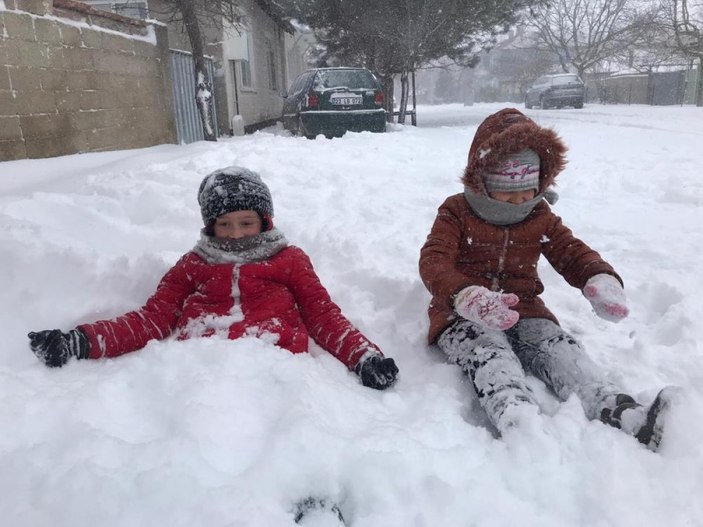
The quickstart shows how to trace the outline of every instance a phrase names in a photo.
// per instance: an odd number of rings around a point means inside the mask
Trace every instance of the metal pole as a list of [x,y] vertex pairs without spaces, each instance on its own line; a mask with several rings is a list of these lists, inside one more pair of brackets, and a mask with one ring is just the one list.
[[416,96],[415,73],[415,68],[413,67],[411,75],[412,75],[412,92],[413,108],[413,112],[411,118],[411,122],[412,126],[417,126],[416,105]]
[[695,94],[695,101],[696,106],[703,106],[703,53],[698,58],[698,66],[696,87]]

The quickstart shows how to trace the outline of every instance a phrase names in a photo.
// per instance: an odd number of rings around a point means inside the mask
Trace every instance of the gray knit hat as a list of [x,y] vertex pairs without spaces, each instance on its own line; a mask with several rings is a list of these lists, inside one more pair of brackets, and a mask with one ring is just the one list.
[[539,190],[540,159],[537,153],[533,150],[528,148],[509,155],[501,159],[500,163],[494,168],[484,174],[484,182],[488,193],[497,192],[511,192],[532,189]]
[[247,210],[252,210],[257,212],[265,223],[270,221],[273,216],[273,206],[270,191],[257,173],[242,167],[232,166],[212,172],[206,176],[201,183],[198,193],[198,202],[201,208],[201,213],[204,224],[209,227],[217,217],[234,211]]

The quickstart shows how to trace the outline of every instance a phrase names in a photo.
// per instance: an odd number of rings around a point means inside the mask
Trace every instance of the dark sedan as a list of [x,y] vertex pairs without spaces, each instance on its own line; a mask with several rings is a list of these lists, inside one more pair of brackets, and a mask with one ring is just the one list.
[[369,70],[362,68],[320,68],[306,71],[294,81],[284,99],[282,120],[284,128],[298,135],[313,138],[320,134],[330,137],[343,135],[347,131],[385,132],[386,113],[383,107],[383,92],[379,81]]
[[585,95],[585,87],[583,81],[575,74],[556,74],[554,75],[546,75],[538,78],[528,90],[525,97],[525,108],[531,108],[537,106],[543,109],[551,107],[561,108],[564,106],[572,106],[577,109],[583,108]]

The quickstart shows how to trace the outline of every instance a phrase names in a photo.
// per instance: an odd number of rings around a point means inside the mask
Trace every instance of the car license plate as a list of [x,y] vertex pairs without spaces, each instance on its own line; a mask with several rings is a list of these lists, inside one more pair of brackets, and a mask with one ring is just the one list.
[[330,97],[331,104],[343,106],[360,105],[362,104],[362,96],[353,94],[332,94]]

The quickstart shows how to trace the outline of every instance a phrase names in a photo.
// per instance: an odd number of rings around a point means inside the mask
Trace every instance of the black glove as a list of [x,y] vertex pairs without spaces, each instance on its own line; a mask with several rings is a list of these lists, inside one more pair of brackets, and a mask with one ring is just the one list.
[[384,358],[379,355],[373,355],[365,360],[357,366],[357,372],[361,379],[363,385],[374,389],[383,390],[391,386],[395,383],[397,375],[399,371],[393,359],[391,358]]
[[49,367],[61,367],[72,357],[79,359],[84,359],[88,357],[89,353],[89,341],[87,336],[83,331],[76,329],[63,333],[58,329],[35,332],[30,332],[28,336],[30,340],[30,347],[36,356],[41,360]]

